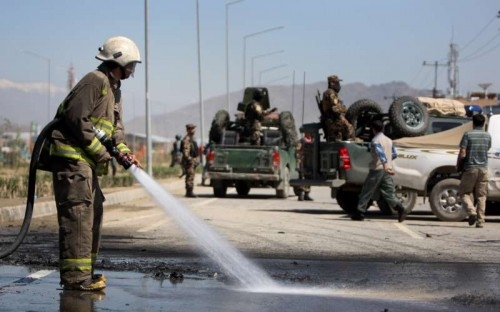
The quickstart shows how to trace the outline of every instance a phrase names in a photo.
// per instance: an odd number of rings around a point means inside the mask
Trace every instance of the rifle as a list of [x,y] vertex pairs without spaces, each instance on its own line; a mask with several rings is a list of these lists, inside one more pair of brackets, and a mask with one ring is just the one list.
[[319,90],[317,90],[317,94],[315,96],[319,111],[322,113],[321,99],[321,95]]

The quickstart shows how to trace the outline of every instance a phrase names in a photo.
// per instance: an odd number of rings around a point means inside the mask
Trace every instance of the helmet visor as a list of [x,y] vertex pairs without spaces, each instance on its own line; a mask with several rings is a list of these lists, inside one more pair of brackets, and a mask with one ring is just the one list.
[[132,62],[132,63],[127,64],[124,68],[126,72],[127,72],[131,75],[130,76],[134,77],[135,70],[136,64],[136,62]]

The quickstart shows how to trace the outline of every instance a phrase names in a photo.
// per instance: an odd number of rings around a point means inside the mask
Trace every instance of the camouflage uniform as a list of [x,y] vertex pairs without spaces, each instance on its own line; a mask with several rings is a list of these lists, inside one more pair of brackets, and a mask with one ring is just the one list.
[[263,118],[263,112],[261,104],[255,100],[247,105],[245,112],[246,125],[249,132],[250,142],[253,145],[261,145],[261,138],[262,134],[261,127],[261,122]]
[[328,142],[353,139],[354,130],[352,126],[345,117],[346,107],[338,97],[338,93],[340,90],[340,79],[334,75],[328,77],[328,89],[323,94],[321,102],[321,121],[326,138]]
[[182,140],[181,144],[182,160],[182,166],[185,173],[185,179],[186,197],[197,197],[193,192],[194,185],[195,171],[198,164],[198,148],[196,142],[193,138],[194,133],[195,125],[191,124],[187,124],[186,129],[188,133],[186,135]]
[[[304,143],[311,143],[313,139],[306,137],[304,137],[298,141],[296,145],[296,157],[297,167],[300,168],[299,175],[299,179],[304,179],[304,177],[301,170],[302,170],[302,166],[303,156],[301,152],[304,146]],[[298,201],[308,200],[309,201],[313,201],[313,200],[310,196],[311,187],[308,185],[304,185],[302,186],[298,186],[297,188],[299,193],[298,196]]]

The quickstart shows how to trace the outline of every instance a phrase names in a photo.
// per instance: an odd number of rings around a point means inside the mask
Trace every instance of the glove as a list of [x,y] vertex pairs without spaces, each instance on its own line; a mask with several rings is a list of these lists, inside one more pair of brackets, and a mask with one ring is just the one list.
[[130,162],[139,168],[143,169],[143,167],[139,160],[136,158],[134,154],[126,154],[126,158],[127,157],[129,162]]

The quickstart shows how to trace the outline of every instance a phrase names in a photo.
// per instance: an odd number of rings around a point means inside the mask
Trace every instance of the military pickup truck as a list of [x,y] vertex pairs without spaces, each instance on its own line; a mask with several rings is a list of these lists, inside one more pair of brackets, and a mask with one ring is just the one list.
[[[416,191],[421,195],[428,196],[431,209],[438,219],[444,221],[460,221],[466,218],[467,214],[458,196],[458,188],[460,181],[460,174],[456,169],[456,162],[460,140],[464,132],[472,128],[470,121],[468,124],[435,134],[416,138],[404,138],[395,140],[399,156],[394,167],[395,173],[394,182],[402,187]],[[492,136],[492,146],[488,153],[488,170],[489,176],[488,187],[487,210],[493,210],[500,211],[500,142],[498,136],[500,129],[500,115],[491,115],[487,123],[487,130]]]
[[[366,99],[357,101],[348,108],[346,116],[353,126],[359,141],[350,141],[328,142],[321,141],[321,123],[304,124],[299,131],[309,133],[313,139],[311,143],[305,143],[301,156],[303,160],[300,170],[303,178],[290,180],[290,184],[295,187],[306,185],[315,186],[326,186],[331,188],[331,197],[335,198],[340,207],[348,214],[352,213],[357,207],[358,197],[369,170],[368,165],[371,159],[369,143],[372,137],[372,133],[369,127],[370,122],[375,119],[382,119],[385,124],[385,134],[393,139],[404,137],[415,137],[431,133],[443,131],[470,122],[470,118],[455,116],[429,116],[427,109],[417,98],[405,96],[394,100],[387,114],[383,114],[380,107],[376,102]],[[396,194],[408,212],[412,210],[419,194],[417,190],[410,188],[398,186]],[[396,212],[376,193],[373,199],[383,214],[391,215]],[[400,160],[396,159],[395,164]]]
[[[293,117],[291,113],[286,111],[277,113],[270,109],[268,92],[267,88],[246,88],[244,94],[243,101],[239,103],[235,120],[231,122],[228,112],[224,110],[219,110],[213,119],[209,135],[211,147],[207,157],[207,174],[213,189],[214,197],[226,197],[228,187],[235,187],[238,196],[247,196],[252,188],[266,188],[270,187],[276,189],[276,197],[284,199],[290,195],[290,188],[289,179],[298,177],[295,146],[297,141],[297,134]],[[261,145],[250,145],[249,134],[244,117],[245,106],[252,100],[252,95],[256,89],[260,91],[263,97],[260,102],[265,112],[272,112],[266,114],[262,123],[262,132]]]

